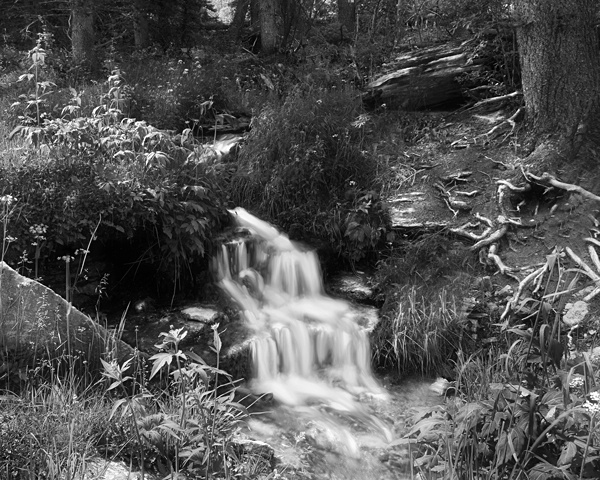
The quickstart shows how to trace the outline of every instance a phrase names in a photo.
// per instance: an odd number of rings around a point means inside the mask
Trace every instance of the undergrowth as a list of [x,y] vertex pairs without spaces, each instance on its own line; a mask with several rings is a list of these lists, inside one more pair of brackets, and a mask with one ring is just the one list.
[[[562,266],[560,255],[555,252],[549,255],[531,294],[519,302],[510,318],[503,323],[497,323],[494,339],[468,353],[457,346],[452,383],[441,379],[435,383],[447,400],[435,406],[418,409],[413,419],[414,425],[405,437],[391,443],[397,446],[408,446],[414,461],[414,468],[421,475],[444,479],[535,479],[539,480],[596,478],[600,467],[600,392],[598,372],[599,359],[586,352],[578,353],[578,347],[573,342],[573,328],[565,332],[561,325],[561,316],[567,296],[576,289],[577,275]],[[572,351],[564,355],[567,348]]]
[[375,180],[377,163],[364,149],[366,132],[372,119],[362,111],[360,100],[353,89],[320,89],[311,87],[306,91],[298,89],[290,94],[282,103],[270,104],[253,120],[253,127],[239,156],[237,169],[232,175],[228,189],[233,203],[245,207],[303,239],[318,238],[327,240],[336,247],[338,252],[353,262],[361,259],[381,243],[388,240],[389,224]]

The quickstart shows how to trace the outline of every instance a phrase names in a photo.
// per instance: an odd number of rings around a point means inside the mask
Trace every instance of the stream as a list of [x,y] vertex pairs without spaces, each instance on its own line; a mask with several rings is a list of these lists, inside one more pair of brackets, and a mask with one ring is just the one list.
[[246,433],[251,439],[265,442],[273,448],[278,459],[281,478],[288,478],[285,472],[294,474],[290,478],[370,479],[398,479],[411,478],[410,457],[408,452],[388,447],[391,441],[407,432],[412,408],[440,402],[440,398],[429,390],[430,381],[420,379],[408,380],[397,386],[375,377],[370,366],[369,322],[350,302],[325,295],[319,263],[315,253],[289,240],[286,235],[240,208],[230,211],[238,226],[250,233],[223,244],[216,260],[218,285],[235,301],[246,324],[253,334],[250,341],[251,363],[251,378],[248,385],[254,395],[271,395],[276,406],[261,414],[251,416]]

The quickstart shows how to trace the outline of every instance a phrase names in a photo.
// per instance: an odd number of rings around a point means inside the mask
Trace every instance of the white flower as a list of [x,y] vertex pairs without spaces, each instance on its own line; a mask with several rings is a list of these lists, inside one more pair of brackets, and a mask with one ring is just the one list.
[[5,195],[1,197],[0,198],[0,204],[5,205],[8,207],[15,202],[16,202],[16,198],[11,195]]

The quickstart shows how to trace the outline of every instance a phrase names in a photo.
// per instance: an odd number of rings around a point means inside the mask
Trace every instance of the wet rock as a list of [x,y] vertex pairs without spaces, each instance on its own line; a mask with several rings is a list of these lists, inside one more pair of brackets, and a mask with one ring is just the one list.
[[359,326],[368,332],[372,332],[375,328],[380,319],[379,314],[379,310],[377,307],[366,305],[352,305],[352,310],[355,317],[355,321]]
[[573,327],[577,326],[587,316],[589,309],[588,303],[581,300],[571,303],[566,304],[565,308],[565,312],[562,319],[564,323],[568,326]]
[[244,438],[238,438],[233,440],[232,445],[239,458],[243,459],[245,458],[254,462],[258,462],[262,464],[270,470],[275,461],[275,450],[268,444],[261,441]]
[[327,286],[329,293],[335,296],[359,303],[367,302],[373,298],[373,290],[369,284],[369,278],[365,273],[361,272],[352,273],[348,272],[344,272],[330,279]]
[[206,324],[210,324],[216,322],[219,316],[219,311],[212,306],[191,306],[184,308],[181,312],[184,316],[186,318],[193,321],[202,323]]
[[361,454],[355,437],[350,434],[349,430],[337,425],[332,422],[314,421],[307,430],[305,434],[306,440],[315,448],[325,451],[347,456],[351,458],[358,458]]
[[86,462],[86,469],[84,474],[80,477],[76,476],[75,479],[80,480],[91,478],[98,480],[140,480],[144,478],[146,480],[158,480],[159,476],[145,472],[143,477],[142,476],[141,472],[134,472],[123,462],[110,461],[98,458],[92,458]]
[[145,313],[153,311],[156,309],[156,301],[149,297],[134,302],[133,308],[136,312],[140,313],[145,312]]

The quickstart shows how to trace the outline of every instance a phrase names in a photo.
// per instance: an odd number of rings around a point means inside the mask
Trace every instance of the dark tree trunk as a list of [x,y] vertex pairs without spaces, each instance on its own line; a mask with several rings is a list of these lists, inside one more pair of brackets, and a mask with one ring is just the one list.
[[596,0],[516,0],[515,13],[518,26],[517,35],[521,66],[523,89],[533,147],[540,147],[531,159],[550,167],[572,160],[583,143],[583,137],[589,137],[597,123],[600,88],[600,68],[598,43],[595,28]]
[[243,28],[250,4],[250,0],[236,0],[236,6],[234,16],[231,24],[229,29],[229,33],[232,39],[236,42],[240,41],[241,33]]
[[278,0],[259,0],[260,10],[260,23],[261,45],[261,51],[266,54],[271,54],[277,51],[279,44],[279,34],[277,22],[277,14]]
[[345,28],[347,34],[352,35],[355,29],[356,15],[356,5],[355,0],[337,0],[338,10],[338,20],[341,25]]
[[283,29],[281,44],[284,48],[295,36],[295,34],[298,29],[301,18],[301,7],[297,0],[290,0],[282,2],[281,6]]
[[135,0],[133,5],[134,35],[135,49],[143,49],[149,46],[149,37],[148,14],[148,0]]
[[73,60],[76,65],[86,67],[93,71],[96,69],[96,59],[94,49],[95,40],[94,21],[94,0],[71,0],[71,17],[72,29],[71,33],[72,39],[72,52]]
[[260,2],[263,0],[250,0],[250,20],[252,29],[259,30],[260,28]]

